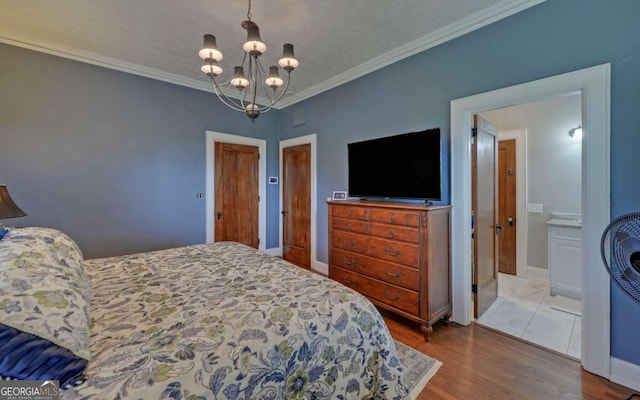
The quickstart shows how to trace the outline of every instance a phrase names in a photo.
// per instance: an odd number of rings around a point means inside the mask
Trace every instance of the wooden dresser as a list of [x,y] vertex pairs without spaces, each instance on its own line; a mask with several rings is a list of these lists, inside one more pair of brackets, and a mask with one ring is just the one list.
[[451,310],[450,283],[450,206],[427,206],[361,201],[329,201],[329,273],[331,278],[363,294],[376,305],[418,322],[427,342],[433,326],[441,317],[448,321]]

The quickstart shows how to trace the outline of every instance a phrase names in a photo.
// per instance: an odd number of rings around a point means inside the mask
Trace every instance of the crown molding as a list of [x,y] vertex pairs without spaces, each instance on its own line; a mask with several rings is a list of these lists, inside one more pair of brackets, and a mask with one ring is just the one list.
[[404,59],[483,27],[539,4],[547,0],[503,0],[502,2],[465,18],[455,23],[446,26],[428,35],[422,37],[359,65],[329,79],[281,100],[278,104],[278,108],[284,108],[331,89]]
[[[165,82],[215,94],[210,83],[201,81],[176,74],[117,59],[73,48],[52,45],[52,44],[16,38],[0,33],[0,43],[6,44],[48,54],[123,72]],[[268,100],[258,95],[255,100],[259,104],[268,104]],[[240,100],[240,96],[231,91],[229,96]]]
[[[404,45],[348,70],[327,80],[283,99],[272,108],[280,109],[294,104],[363,76],[377,70],[448,41],[539,4],[546,0],[504,0],[497,4]],[[81,50],[15,37],[0,33],[0,42],[11,45],[94,65],[140,76],[207,92],[213,93],[212,87],[207,83],[180,75],[120,60]],[[268,100],[262,97],[256,99],[259,104],[268,104]],[[229,96],[235,98],[239,96]]]

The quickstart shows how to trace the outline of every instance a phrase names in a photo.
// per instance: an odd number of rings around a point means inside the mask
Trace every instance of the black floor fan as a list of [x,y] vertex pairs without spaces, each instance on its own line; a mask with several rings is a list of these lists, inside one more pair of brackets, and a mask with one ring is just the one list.
[[[621,216],[615,219],[608,225],[603,234],[601,242],[601,254],[606,268],[611,278],[624,293],[640,304],[640,213],[633,213]],[[639,394],[632,394],[627,400],[634,398],[640,398]]]
[[601,243],[601,251],[603,260],[606,268],[614,282],[631,298],[640,304],[640,213],[633,213],[618,217],[611,222],[607,227],[604,232]]

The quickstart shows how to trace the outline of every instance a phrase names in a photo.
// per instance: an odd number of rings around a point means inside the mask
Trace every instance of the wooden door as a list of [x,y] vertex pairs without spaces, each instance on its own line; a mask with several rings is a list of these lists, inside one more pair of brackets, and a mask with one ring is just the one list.
[[474,114],[474,137],[472,143],[472,210],[474,217],[474,238],[473,242],[474,250],[473,280],[474,288],[474,315],[478,319],[497,298],[498,258],[498,226],[497,222],[498,210],[498,181],[497,176],[498,166],[497,129],[489,122]]
[[259,247],[259,147],[218,142],[215,143],[215,241],[233,241],[243,243],[255,248]]
[[516,217],[516,139],[499,141],[498,165],[498,174],[499,178],[498,185],[499,193],[498,197],[499,211],[498,222],[503,227],[500,233],[499,244],[499,272],[516,275],[516,226],[517,222]]
[[311,194],[311,150],[310,143],[283,149],[283,176],[282,180],[283,196],[283,209],[282,213],[283,223],[283,259],[305,268],[310,268]]

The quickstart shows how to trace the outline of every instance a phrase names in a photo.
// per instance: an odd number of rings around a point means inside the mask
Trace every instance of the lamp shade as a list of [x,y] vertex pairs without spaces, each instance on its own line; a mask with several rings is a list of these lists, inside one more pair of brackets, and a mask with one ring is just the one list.
[[234,77],[235,78],[231,79],[230,83],[239,90],[241,90],[245,88],[249,85],[249,81],[245,78],[244,71],[243,67],[239,66],[235,66],[237,67],[234,67]]
[[222,68],[218,66],[217,61],[216,63],[214,59],[210,64],[206,64],[201,67],[201,71],[211,77],[215,77],[223,72]]
[[215,36],[210,34],[204,35],[203,48],[199,51],[199,55],[205,62],[209,62],[212,60],[219,61],[223,59],[222,53],[217,49],[216,40]]
[[276,89],[281,86],[284,82],[280,77],[279,75],[278,68],[277,66],[271,66],[270,65],[269,70],[270,71],[269,76],[265,81],[266,84],[273,89]]
[[287,43],[283,45],[283,55],[279,62],[280,66],[287,71],[291,71],[299,66],[299,62],[297,60],[294,55],[294,48],[292,44]]
[[244,21],[242,26],[246,26],[247,34],[247,41],[243,45],[243,49],[248,53],[252,55],[260,55],[267,50],[267,46],[262,41],[260,35],[258,26],[254,23],[250,21]]
[[6,185],[0,185],[0,219],[22,217],[28,215],[24,211],[17,206],[9,194]]

